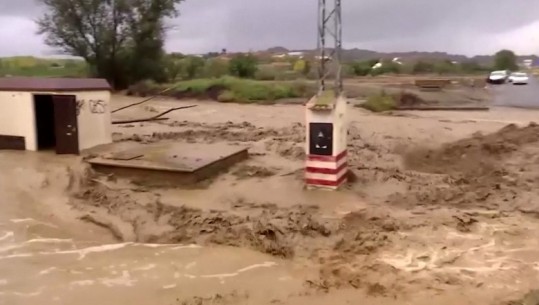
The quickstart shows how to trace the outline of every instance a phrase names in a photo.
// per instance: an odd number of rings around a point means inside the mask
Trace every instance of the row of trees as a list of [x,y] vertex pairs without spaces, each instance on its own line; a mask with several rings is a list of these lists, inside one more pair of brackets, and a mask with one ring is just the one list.
[[355,62],[350,65],[352,73],[357,76],[376,75],[391,73],[396,74],[400,73],[415,74],[431,73],[442,74],[456,74],[461,73],[465,74],[472,73],[483,73],[492,70],[509,70],[514,71],[519,69],[517,61],[517,57],[513,51],[509,50],[501,50],[495,54],[493,66],[488,66],[482,65],[473,60],[457,63],[449,60],[431,61],[420,60],[411,65],[398,63],[394,61],[386,60],[381,61],[381,66],[377,68],[372,68],[380,61],[376,60],[371,60]]
[[167,56],[165,69],[168,80],[172,81],[177,80],[185,80],[197,78],[214,78],[228,75],[243,78],[252,78],[260,80],[279,80],[303,77],[309,77],[312,73],[311,64],[308,60],[298,59],[290,63],[286,62],[275,65],[268,63],[261,62],[257,57],[249,54],[238,54],[229,59],[215,56],[206,56],[202,57],[196,56],[187,56],[180,54],[171,54]]
[[166,74],[166,78],[170,81],[191,79],[205,77],[220,77],[225,75],[229,75],[244,78],[254,78],[258,70],[258,64],[257,60],[254,56],[246,54],[235,55],[231,60],[227,60],[216,57],[207,58],[195,56],[186,56],[179,54],[172,54],[167,56],[164,61],[164,70]]
[[458,63],[454,63],[448,60],[434,61],[418,61],[413,64],[402,64],[391,61],[382,61],[380,67],[374,69],[373,67],[379,60],[371,60],[369,61],[355,62],[350,65],[351,70],[354,75],[360,76],[373,75],[373,76],[390,73],[395,74],[403,73],[410,74],[416,74],[431,73],[442,74],[475,73],[488,71],[489,68],[480,65],[473,61]]
[[[227,74],[245,78],[257,77],[271,79],[272,71],[260,69],[256,58],[249,55],[238,55],[229,62],[225,62],[216,57],[226,53],[225,49],[206,58],[186,57],[178,54],[166,55],[163,48],[166,31],[170,28],[166,25],[166,19],[178,16],[178,5],[184,0],[39,0],[47,9],[45,14],[38,21],[39,33],[44,35],[47,44],[67,54],[82,57],[88,64],[93,75],[105,78],[117,89],[124,88],[133,83],[147,79],[152,79],[159,82],[181,79],[190,79],[201,76],[219,76]],[[456,64],[449,61],[430,62],[420,61],[410,66],[390,61],[382,62],[382,66],[376,69],[371,69],[378,61],[363,61],[347,65],[348,71],[355,75],[375,75],[387,73],[469,73],[489,70],[472,61]],[[517,69],[516,57],[512,51],[504,50],[496,54],[495,69]],[[292,71],[299,75],[308,76],[314,73],[309,62],[304,60],[298,60],[292,63]]]

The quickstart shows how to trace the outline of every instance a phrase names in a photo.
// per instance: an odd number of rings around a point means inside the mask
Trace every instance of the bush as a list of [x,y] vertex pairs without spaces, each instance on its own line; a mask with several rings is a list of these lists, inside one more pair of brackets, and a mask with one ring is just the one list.
[[218,78],[227,75],[229,72],[229,64],[227,61],[217,58],[211,58],[206,61],[206,62],[203,69],[203,73],[204,77],[213,78]]
[[398,63],[391,61],[387,60],[382,62],[382,66],[378,69],[375,70],[370,73],[374,75],[376,75],[373,73],[385,74],[390,73],[394,74],[398,74],[401,73],[401,65]]
[[278,73],[277,76],[276,80],[285,81],[298,80],[296,79],[302,78],[302,75],[294,71],[284,71],[286,72]]
[[264,67],[259,68],[255,74],[255,79],[260,80],[268,81],[272,80],[276,80],[278,78],[278,74],[276,70],[276,69],[273,68],[268,66],[264,66]]
[[224,90],[218,97],[217,100],[220,102],[226,103],[231,102],[238,102],[238,100],[232,91],[228,90]]
[[246,54],[240,54],[235,56],[235,57],[231,59],[229,67],[229,71],[230,75],[235,76],[241,78],[254,78],[258,68],[257,61],[256,57],[250,54],[244,55]]
[[311,65],[309,61],[302,59],[300,59],[296,61],[293,66],[293,71],[294,71],[298,74],[304,75],[304,76],[308,75],[311,69]]
[[481,66],[478,62],[471,60],[470,61],[466,61],[461,63],[460,66],[460,70],[461,70],[466,73],[471,73],[484,72],[490,70],[486,67]]
[[202,73],[205,63],[204,59],[199,57],[193,56],[188,56],[180,60],[180,63],[182,71],[182,77],[185,79],[193,79],[202,75]]
[[417,61],[413,67],[413,73],[430,73],[434,72],[434,64],[430,63],[431,62]]
[[142,82],[129,88],[129,93],[134,94],[142,94],[149,95],[149,92],[158,93],[167,88],[174,88],[162,94],[179,98],[189,97],[188,98],[216,99],[221,102],[240,102],[244,103],[251,102],[272,101],[285,98],[308,97],[311,93],[307,84],[299,81],[291,83],[270,82],[242,79],[231,77],[223,77],[212,79],[196,79],[187,81],[183,81],[176,84],[163,84],[159,85],[149,82]]
[[362,62],[355,62],[350,65],[351,70],[352,70],[354,75],[359,76],[365,76],[369,75],[372,69],[372,67],[369,62],[364,61]]
[[459,69],[458,70],[459,67],[449,60],[446,60],[435,63],[433,69],[436,73],[441,74],[446,74],[457,73]]
[[180,60],[172,56],[166,56],[164,59],[164,68],[167,80],[167,81],[172,82],[176,81],[177,79],[181,77],[183,71],[181,70],[183,69],[182,64]]
[[150,96],[153,95],[157,94],[163,90],[165,88],[163,88],[152,80],[146,80],[138,82],[135,84],[130,86],[125,94],[130,95],[136,95],[142,97]]
[[374,112],[380,112],[392,110],[396,108],[397,104],[394,97],[385,93],[383,90],[381,93],[374,95],[368,97],[366,102],[358,106]]

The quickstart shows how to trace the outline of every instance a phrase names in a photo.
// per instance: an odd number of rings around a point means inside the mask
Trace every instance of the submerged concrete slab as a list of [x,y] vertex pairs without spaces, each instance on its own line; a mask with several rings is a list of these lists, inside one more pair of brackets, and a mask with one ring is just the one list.
[[190,185],[212,177],[236,163],[248,158],[248,151],[246,147],[221,144],[175,143],[142,144],[134,143],[128,147],[124,145],[111,146],[108,153],[103,154],[98,157],[88,160],[94,170],[104,173],[111,174],[126,178],[138,183],[151,186],[175,186]]

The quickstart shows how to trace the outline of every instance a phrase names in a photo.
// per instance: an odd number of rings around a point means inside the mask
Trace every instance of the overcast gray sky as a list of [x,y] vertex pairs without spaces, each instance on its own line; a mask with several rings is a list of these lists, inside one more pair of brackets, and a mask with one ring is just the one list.
[[[444,51],[469,55],[492,53],[502,48],[510,48],[520,53],[539,54],[539,0],[343,0],[344,45],[347,49],[353,47],[383,51]],[[316,44],[316,0],[187,0],[179,6],[181,15],[175,22],[176,28],[168,34],[167,50],[188,53],[201,53],[226,48],[230,50],[256,50],[276,46],[284,46],[290,48],[314,48]],[[0,56],[15,55],[43,55],[51,52],[44,44],[41,37],[35,35],[36,30],[34,20],[43,12],[34,0],[0,0]]]

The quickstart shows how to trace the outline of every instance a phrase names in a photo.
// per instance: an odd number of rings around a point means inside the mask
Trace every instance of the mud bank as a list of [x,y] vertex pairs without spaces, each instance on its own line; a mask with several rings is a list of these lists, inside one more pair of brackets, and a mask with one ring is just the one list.
[[142,132],[130,132],[127,130],[121,133],[117,132],[113,135],[114,142],[133,141],[143,143],[153,143],[165,140],[181,140],[190,143],[212,143],[219,142],[242,143],[251,143],[258,142],[265,146],[265,150],[277,152],[280,156],[287,157],[297,160],[304,158],[304,149],[303,144],[305,137],[305,128],[303,124],[297,123],[287,127],[279,128],[266,128],[258,127],[248,122],[236,123],[230,122],[215,124],[181,121],[160,124],[175,131],[156,131],[148,133]]
[[[145,188],[109,177],[96,177],[71,202],[84,219],[109,229],[118,240],[159,243],[193,243],[212,247],[229,246],[254,250],[290,262],[299,270],[304,270],[303,289],[280,301],[285,304],[298,296],[335,295],[351,290],[367,299],[382,299],[389,304],[398,304],[397,300],[413,300],[419,303],[437,297],[441,304],[480,299],[479,304],[492,304],[497,300],[506,300],[533,287],[531,279],[538,275],[534,268],[539,240],[528,238],[539,226],[534,220],[539,210],[530,199],[539,197],[532,185],[539,179],[536,156],[539,151],[539,139],[535,124],[522,128],[510,125],[492,134],[475,134],[469,138],[431,148],[396,149],[407,140],[404,135],[382,134],[375,142],[369,131],[352,126],[349,135],[350,166],[356,178],[339,193],[317,194],[325,198],[325,203],[315,202],[301,189],[301,156],[281,147],[303,149],[303,125],[294,124],[281,128],[263,128],[247,122],[211,124],[185,121],[163,124],[172,131],[117,135],[116,141],[148,141],[239,142],[252,144],[251,160],[213,181],[201,192]],[[531,285],[515,284],[511,279],[518,275]],[[282,186],[291,184],[299,187],[284,190]],[[449,296],[461,290],[461,298]],[[213,297],[199,297],[209,303]]]
[[528,210],[532,201],[538,195],[534,186],[539,178],[537,171],[538,167],[539,137],[539,125],[532,123],[528,126],[520,128],[513,124],[509,125],[494,133],[485,135],[477,133],[473,137],[444,145],[437,149],[416,149],[409,152],[404,156],[404,162],[407,169],[428,174],[440,180],[438,184],[426,189],[413,189],[403,196],[397,195],[391,200],[407,204],[434,204],[455,205],[463,207],[478,207],[505,211]]
[[[202,245],[225,246],[248,248],[281,258],[302,261],[321,266],[319,276],[305,281],[306,286],[317,290],[328,291],[334,288],[350,287],[371,289],[379,284],[365,279],[366,273],[374,273],[370,280],[375,281],[377,269],[380,265],[374,258],[378,250],[392,243],[390,233],[395,233],[400,227],[391,216],[370,211],[351,212],[340,218],[328,218],[315,206],[295,206],[284,208],[271,204],[261,204],[242,202],[233,202],[223,210],[208,210],[196,209],[184,206],[173,206],[162,204],[158,194],[150,192],[141,194],[126,190],[111,190],[98,183],[90,183],[87,189],[79,194],[72,204],[80,213],[87,213],[82,219],[91,221],[107,228],[121,241],[130,241],[168,244],[173,243],[184,244],[193,243]],[[345,270],[348,263],[355,261],[358,256],[362,257],[362,266],[365,270],[360,273],[349,274]],[[369,262],[378,267],[369,268]]]

